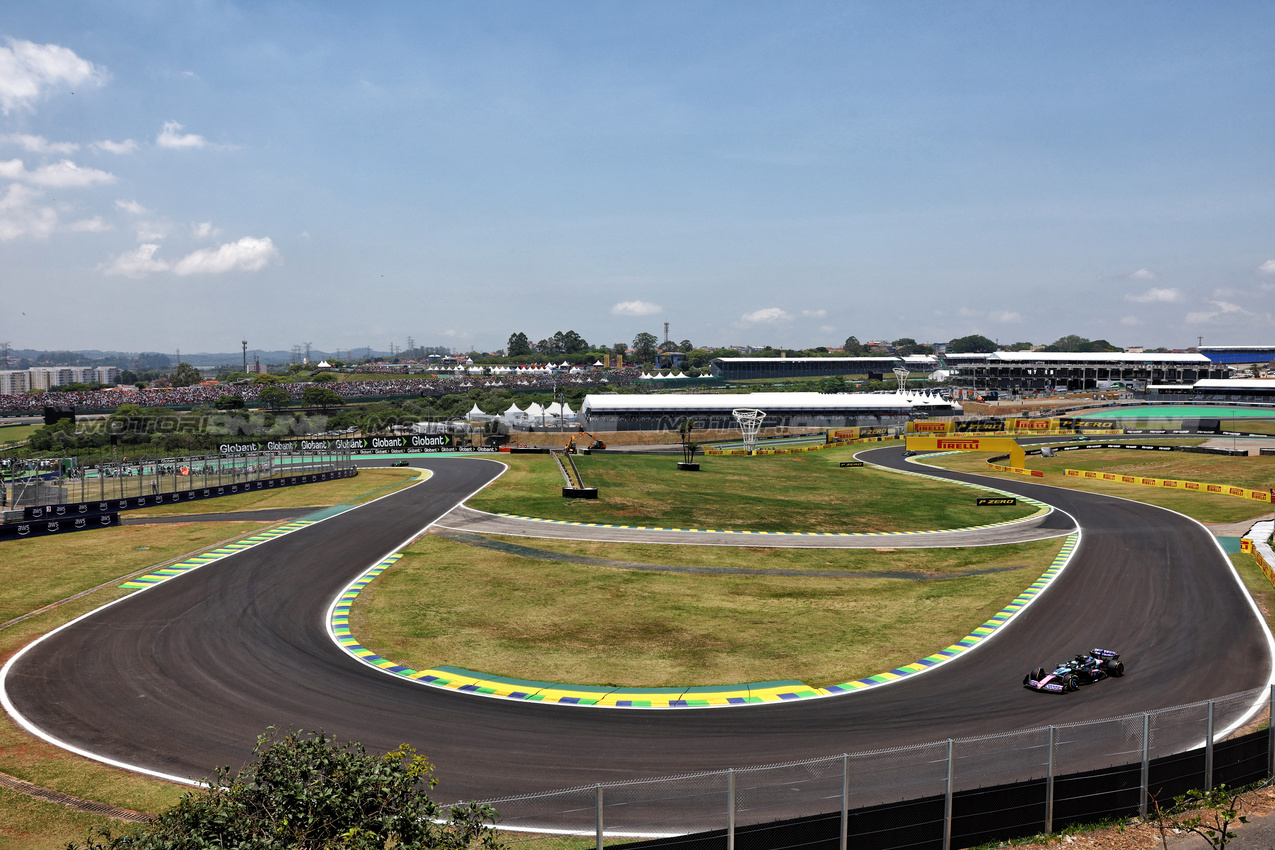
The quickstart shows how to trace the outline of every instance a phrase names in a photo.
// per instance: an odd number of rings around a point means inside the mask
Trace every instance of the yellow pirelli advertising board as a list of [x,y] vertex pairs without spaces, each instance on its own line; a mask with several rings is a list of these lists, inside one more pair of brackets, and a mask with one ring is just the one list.
[[1021,468],[1025,466],[1025,451],[1014,439],[1007,437],[951,436],[930,436],[908,435],[906,439],[906,450],[912,452],[986,451],[991,452],[1004,452],[1009,455],[1010,467]]
[[1066,476],[1149,486],[1231,496],[1267,503],[1272,502],[1272,491],[1252,489],[1231,485],[1168,479],[1162,479],[1113,473],[1104,473],[1084,470],[1064,469]]

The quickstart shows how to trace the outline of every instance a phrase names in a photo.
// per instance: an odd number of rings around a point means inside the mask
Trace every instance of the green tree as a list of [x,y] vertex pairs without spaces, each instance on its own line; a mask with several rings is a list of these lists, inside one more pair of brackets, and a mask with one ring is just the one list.
[[291,398],[288,392],[282,388],[277,386],[264,386],[259,393],[259,400],[272,410],[276,410],[286,405],[290,402]]
[[168,850],[181,847],[238,848],[257,850],[289,850],[293,848],[326,848],[418,850],[459,850],[501,847],[491,824],[497,814],[490,806],[471,804],[454,806],[444,822],[441,809],[425,792],[436,784],[431,763],[406,745],[380,756],[369,754],[360,743],[343,744],[323,733],[289,733],[281,737],[270,733],[259,737],[252,761],[233,777],[228,768],[219,768],[207,787],[184,795],[179,802],[150,822],[115,832],[106,827],[67,850]]
[[344,405],[344,399],[333,390],[327,387],[311,385],[303,390],[301,398],[307,404],[320,407],[326,410],[332,407]]
[[1117,347],[1105,340],[1092,340],[1072,334],[1060,338],[1053,343],[1044,347],[1043,351],[1052,352],[1115,352],[1124,350]]
[[854,357],[862,356],[865,351],[864,347],[856,337],[852,335],[847,338],[843,345],[843,352],[845,356]]
[[931,354],[935,353],[934,347],[930,345],[918,343],[915,339],[905,337],[894,341],[892,344],[895,348],[895,353],[900,356],[905,356],[921,354]]
[[181,362],[170,377],[170,382],[173,387],[186,387],[198,384],[202,381],[202,377],[198,369],[187,363]]
[[241,396],[233,394],[227,394],[219,397],[213,405],[220,410],[228,410],[243,409],[245,406],[244,400]]
[[553,353],[574,354],[587,351],[589,346],[586,340],[572,329],[564,333],[560,331],[555,333],[552,339],[553,345]]
[[528,337],[524,332],[518,332],[511,335],[508,341],[506,349],[506,354],[511,357],[522,356],[533,354],[533,349]]
[[974,334],[949,341],[947,348],[947,353],[990,353],[997,350],[996,342],[982,335]]
[[650,362],[655,358],[657,350],[658,338],[653,334],[643,332],[636,335],[633,341],[632,345],[635,355],[640,362]]
[[627,353],[628,347],[627,343],[620,342],[612,344],[612,353],[623,356]]
[[336,374],[329,372],[321,372],[311,376],[311,381],[317,383],[333,383],[338,381],[338,377]]
[[838,375],[823,378],[820,384],[820,392],[826,394],[843,393],[847,391],[847,386],[843,376]]

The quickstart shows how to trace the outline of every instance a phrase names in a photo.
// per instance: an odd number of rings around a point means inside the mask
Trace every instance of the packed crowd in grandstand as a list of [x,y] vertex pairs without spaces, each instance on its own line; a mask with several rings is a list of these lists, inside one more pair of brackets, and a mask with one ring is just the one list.
[[[39,415],[44,406],[73,406],[78,410],[112,411],[125,403],[147,407],[188,407],[214,404],[223,396],[238,395],[250,406],[256,405],[262,386],[276,386],[287,391],[294,400],[299,400],[310,383],[261,385],[200,385],[178,388],[156,388],[140,389],[124,386],[102,390],[14,394],[0,394],[0,416]],[[346,400],[392,396],[438,396],[463,392],[475,388],[521,391],[549,391],[556,387],[565,389],[631,385],[638,380],[641,370],[625,369],[576,375],[503,375],[498,377],[469,375],[323,383],[318,385],[332,390]]]

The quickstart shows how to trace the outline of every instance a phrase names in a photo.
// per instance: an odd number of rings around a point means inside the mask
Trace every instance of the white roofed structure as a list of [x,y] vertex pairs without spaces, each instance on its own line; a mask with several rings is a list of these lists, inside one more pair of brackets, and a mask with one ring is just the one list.
[[767,426],[779,424],[801,427],[842,427],[858,424],[900,423],[917,416],[959,415],[963,412],[960,406],[935,396],[915,393],[846,393],[830,394],[810,392],[762,393],[589,394],[579,410],[579,418],[599,430],[659,429],[675,427],[682,419],[691,418],[710,428],[735,428],[731,410],[743,408],[761,409],[767,413]]

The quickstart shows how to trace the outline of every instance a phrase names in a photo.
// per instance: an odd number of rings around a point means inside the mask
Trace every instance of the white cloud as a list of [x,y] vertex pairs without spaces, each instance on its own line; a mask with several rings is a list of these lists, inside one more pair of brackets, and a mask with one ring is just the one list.
[[1141,268],[1127,275],[1127,279],[1138,281],[1149,281],[1154,280],[1158,277],[1154,272],[1146,268]]
[[1253,316],[1252,312],[1234,303],[1222,301],[1212,301],[1211,303],[1218,309],[1211,311],[1194,311],[1187,314],[1186,319],[1187,323],[1209,323],[1225,315],[1236,315]]
[[150,211],[135,201],[129,201],[118,199],[114,202],[116,207],[134,215],[144,215]]
[[827,334],[831,333],[835,330],[834,326],[828,325],[821,325],[818,332]]
[[24,237],[46,238],[58,227],[58,215],[51,207],[38,207],[32,202],[41,195],[39,191],[23,185],[12,184],[0,199],[0,241],[8,241]]
[[957,311],[957,316],[964,318],[974,318],[980,315],[978,312],[970,308],[962,306]]
[[182,134],[183,125],[174,121],[164,122],[163,128],[156,140],[157,146],[175,149],[202,148],[208,145],[205,138],[197,134]]
[[824,318],[827,314],[827,309],[818,309],[816,310],[802,310],[801,315],[806,318]]
[[75,232],[104,232],[112,229],[99,215],[92,218],[74,222],[67,227],[68,230]]
[[140,279],[150,273],[169,270],[169,266],[166,262],[155,258],[159,245],[151,243],[141,245],[131,251],[123,253],[110,262],[99,267],[106,275],[117,276],[124,276],[136,279]]
[[193,235],[197,238],[214,238],[222,233],[221,229],[214,227],[211,222],[191,223],[191,228]]
[[1270,274],[1275,274],[1275,259],[1264,261],[1258,268],[1259,272]]
[[14,109],[29,109],[52,88],[82,85],[101,85],[107,78],[107,73],[67,48],[52,44],[38,45],[28,41],[7,39],[8,47],[0,47],[0,112],[7,114]]
[[1125,316],[1119,321],[1122,325],[1130,327],[1140,325],[1142,322],[1137,316]]
[[223,244],[218,249],[202,249],[191,253],[174,264],[173,271],[179,275],[200,274],[217,274],[235,270],[246,271],[258,271],[279,255],[270,237],[259,238],[245,237],[236,242]]
[[53,143],[41,136],[22,134],[9,134],[0,137],[0,142],[19,145],[28,152],[46,154],[46,153],[65,154],[73,153],[79,149],[79,145],[71,142]]
[[995,311],[989,314],[989,318],[993,321],[1004,323],[1015,323],[1020,322],[1024,319],[1021,314],[1013,311]]
[[107,172],[89,168],[82,168],[69,160],[64,160],[59,163],[39,167],[33,171],[27,171],[22,160],[16,159],[7,161],[0,161],[0,178],[15,180],[41,186],[60,188],[80,188],[102,183],[113,183],[118,178]]
[[160,221],[148,221],[146,222],[139,222],[136,226],[137,237],[139,242],[155,242],[165,238],[171,233],[171,228],[168,223]]
[[650,302],[636,301],[619,302],[610,309],[611,315],[637,317],[656,315],[663,311],[662,306]]
[[742,315],[740,321],[747,324],[776,323],[791,320],[792,317],[782,309],[777,307],[771,307],[762,309]]
[[127,139],[121,142],[116,142],[109,140],[102,140],[94,142],[90,145],[96,149],[108,153],[120,155],[133,153],[138,149],[138,143],[132,139]]
[[1136,303],[1176,303],[1182,300],[1181,293],[1175,288],[1152,288],[1139,295],[1125,295],[1125,300]]

